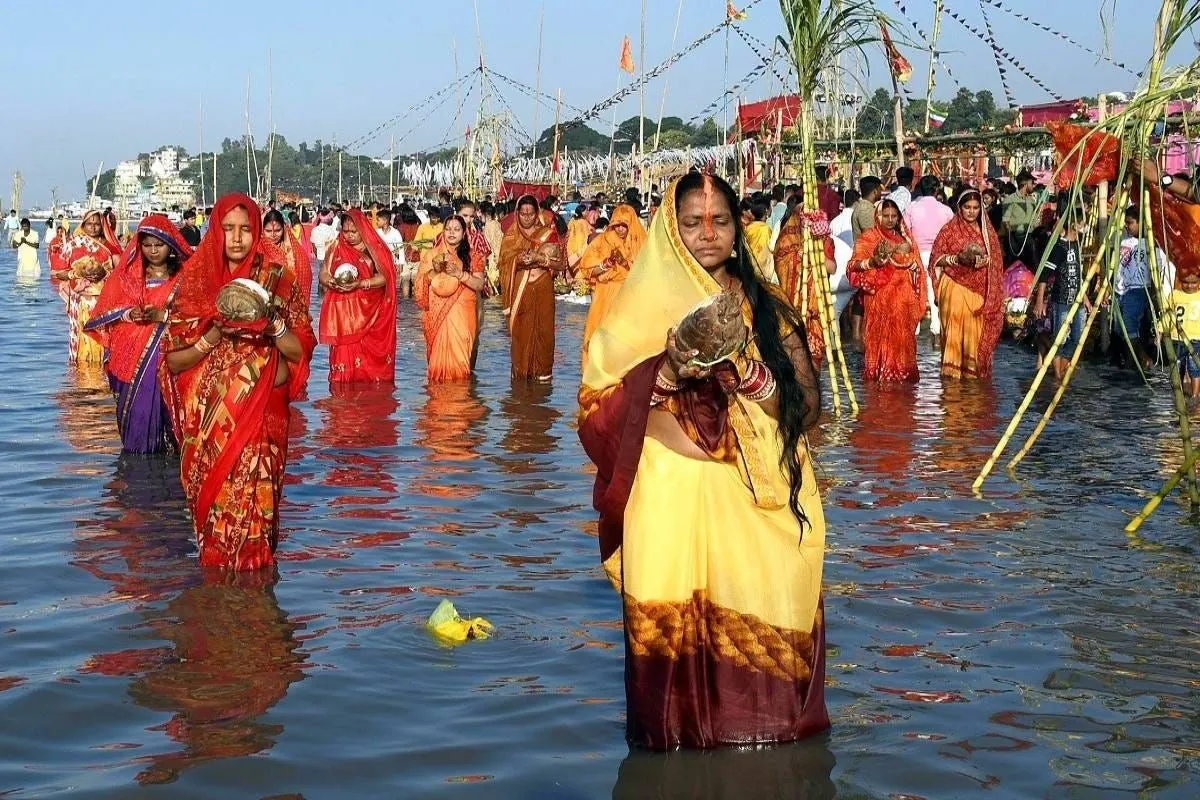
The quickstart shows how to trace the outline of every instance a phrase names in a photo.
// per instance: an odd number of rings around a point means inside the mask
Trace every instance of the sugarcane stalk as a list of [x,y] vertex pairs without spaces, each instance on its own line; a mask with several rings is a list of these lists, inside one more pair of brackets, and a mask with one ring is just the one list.
[[1189,475],[1194,475],[1194,467],[1198,454],[1194,451],[1190,456],[1186,457],[1181,467],[1163,484],[1155,495],[1147,502],[1143,508],[1124,528],[1125,533],[1133,535],[1161,504],[1166,497],[1170,494],[1182,479]]
[[[1011,471],[1024,459],[1044,430],[1065,393],[1074,374],[1084,349],[1083,344],[1087,339],[1092,326],[1100,314],[1094,313],[1086,318],[1080,342],[1070,361],[1067,369],[1050,403],[1020,449],[1007,464],[1007,469]],[[1097,308],[1102,304],[1110,289],[1109,273],[1106,273],[1098,292],[1096,303]]]
[[[1176,350],[1172,340],[1166,348],[1166,363],[1171,375],[1173,403],[1180,428],[1180,434],[1184,457],[1184,463],[1194,462],[1195,450],[1191,437],[1190,426],[1190,416],[1183,387]],[[1152,283],[1156,288],[1159,284],[1158,250],[1154,237],[1153,224],[1147,226],[1144,232]],[[1194,472],[1189,470],[1185,483],[1192,508],[1200,507],[1200,492]],[[1142,192],[1143,208],[1149,208],[1149,194],[1143,185]]]
[[1052,365],[1058,350],[1065,341],[1072,323],[1082,305],[1089,285],[1095,278],[1099,270],[1099,259],[1093,261],[1083,280],[1065,319],[1058,330],[1055,338],[1020,405],[1010,421],[1004,434],[999,441],[979,474],[971,486],[974,492],[978,493],[1011,439]]

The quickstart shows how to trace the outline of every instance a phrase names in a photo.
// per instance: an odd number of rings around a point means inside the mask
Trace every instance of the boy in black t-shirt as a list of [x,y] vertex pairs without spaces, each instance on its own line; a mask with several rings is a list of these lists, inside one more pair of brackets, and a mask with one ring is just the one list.
[[[1050,313],[1055,336],[1064,323],[1084,280],[1084,267],[1078,234],[1084,225],[1082,210],[1068,207],[1061,202],[1059,214],[1067,216],[1060,238],[1051,249],[1035,292],[1034,314],[1040,318]],[[1062,379],[1077,347],[1081,346],[1085,320],[1093,311],[1090,297],[1084,292],[1083,307],[1071,322],[1066,339],[1059,348],[1053,360],[1056,377]]]

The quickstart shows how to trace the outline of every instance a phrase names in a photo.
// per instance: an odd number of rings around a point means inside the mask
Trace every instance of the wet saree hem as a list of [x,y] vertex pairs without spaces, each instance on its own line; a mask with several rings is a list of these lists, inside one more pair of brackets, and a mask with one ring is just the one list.
[[824,697],[825,645],[823,602],[818,607],[811,632],[790,631],[711,602],[700,590],[688,602],[639,602],[628,595],[624,597],[626,641],[626,686],[629,715],[626,735],[632,743],[653,750],[774,744],[795,741],[829,730],[830,724]]

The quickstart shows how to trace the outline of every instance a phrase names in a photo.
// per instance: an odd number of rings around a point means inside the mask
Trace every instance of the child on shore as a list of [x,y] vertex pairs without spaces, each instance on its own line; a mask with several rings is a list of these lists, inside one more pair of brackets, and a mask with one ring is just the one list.
[[[1063,207],[1064,203],[1059,203],[1061,215],[1066,217],[1060,237],[1051,249],[1035,290],[1034,314],[1039,320],[1049,315],[1055,336],[1064,323],[1084,281],[1084,270],[1079,234],[1085,223],[1082,209]],[[1093,311],[1089,292],[1083,293],[1083,306],[1071,321],[1067,336],[1055,355],[1053,365],[1056,377],[1062,379],[1077,347],[1083,346],[1083,331],[1085,320]]]
[[1170,327],[1170,333],[1176,344],[1177,356],[1185,378],[1184,387],[1190,397],[1189,408],[1194,409],[1200,402],[1200,275],[1192,273],[1181,277],[1181,288],[1173,290],[1169,296],[1169,309],[1172,313],[1165,318]]

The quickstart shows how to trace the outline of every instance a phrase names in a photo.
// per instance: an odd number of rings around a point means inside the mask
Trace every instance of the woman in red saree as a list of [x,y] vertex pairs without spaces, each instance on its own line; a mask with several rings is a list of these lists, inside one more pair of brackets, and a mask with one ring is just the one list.
[[472,374],[472,355],[478,335],[477,305],[481,302],[479,296],[485,285],[486,257],[472,246],[467,233],[467,223],[461,215],[454,215],[448,219],[434,246],[423,252],[414,291],[417,304],[423,311],[423,324],[427,350],[427,379],[431,383],[467,380]]
[[916,355],[916,338],[914,333],[926,310],[926,296],[919,251],[903,224],[898,206],[893,200],[884,199],[876,212],[876,226],[864,231],[856,243],[848,270],[850,284],[862,292],[864,307],[864,377],[866,381],[889,382],[917,382],[919,377]]
[[827,274],[832,275],[836,270],[833,241],[828,220],[823,211],[805,212],[799,206],[790,211],[781,226],[774,253],[775,270],[779,280],[779,287],[790,304],[798,311],[807,310],[805,321],[808,347],[817,369],[821,368],[825,352],[824,329],[821,319],[818,290],[824,291],[824,284],[814,280],[817,276],[809,274],[807,284],[807,301],[802,295],[800,286],[804,271],[805,245],[806,235],[818,241],[824,254],[824,266]]
[[[628,738],[650,748],[742,746],[798,740],[830,727],[824,699],[824,617],[821,598],[825,522],[805,436],[820,416],[820,392],[798,314],[761,280],[741,232],[734,190],[719,178],[691,172],[668,187],[637,264],[590,343],[580,393],[580,438],[598,473],[594,493],[602,562],[623,600]],[[722,291],[740,294],[749,339],[743,349],[712,369],[691,363],[695,351],[681,353],[673,331],[694,307]]]
[[263,229],[264,237],[284,254],[287,266],[293,270],[297,277],[297,281],[303,296],[307,299],[311,297],[312,281],[312,269],[308,256],[309,248],[295,236],[294,227],[288,225],[282,213],[276,209],[272,209],[264,216]]
[[[289,403],[305,389],[314,342],[307,302],[282,253],[262,238],[261,211],[251,198],[237,193],[222,197],[214,207],[207,234],[182,271],[168,334],[165,369],[176,376],[176,414],[181,454],[181,478],[197,534],[201,566],[230,570],[255,570],[273,565],[278,535],[279,511],[287,457]],[[222,288],[235,278],[253,280],[271,295],[269,317],[256,323],[236,324],[221,318],[215,304]]]
[[554,273],[566,269],[566,257],[555,225],[548,212],[542,212],[534,196],[526,195],[518,199],[514,224],[505,232],[500,251],[500,264],[503,312],[507,319],[511,340],[511,370],[513,378],[549,381],[552,375],[555,340],[555,314]]
[[577,272],[580,280],[587,283],[592,289],[592,299],[585,325],[583,336],[583,361],[585,365],[589,340],[604,318],[614,299],[620,290],[646,240],[646,232],[632,206],[622,204],[615,207],[609,224],[603,233],[588,243],[578,263]]
[[[357,208],[342,215],[341,231],[334,245],[328,249],[317,280],[326,290],[321,311],[319,332],[321,343],[330,345],[330,381],[342,383],[363,382],[380,382],[393,383],[395,378],[397,281],[395,264],[391,252],[364,213]],[[333,275],[346,264],[353,268],[357,277],[350,283],[335,281]]]
[[942,228],[934,242],[929,270],[933,284],[937,289],[937,301],[943,326],[943,349],[942,376],[954,378],[972,377],[989,378],[992,373],[994,353],[1005,323],[1003,256],[998,236],[982,211],[982,197],[978,190],[968,187],[958,196],[956,216]]
[[69,325],[69,360],[73,363],[98,365],[103,362],[104,352],[100,342],[84,334],[84,328],[90,319],[106,278],[115,265],[123,250],[106,216],[96,209],[86,212],[74,236],[61,243],[56,241],[50,251],[50,276],[65,304]]
[[[153,214],[142,219],[121,263],[106,281],[85,331],[107,350],[106,371],[116,399],[117,425],[125,452],[150,453],[176,449],[177,445],[168,407],[159,380],[162,346],[182,264],[192,255],[192,249],[172,222],[165,215]],[[164,380],[174,382],[169,375]]]

